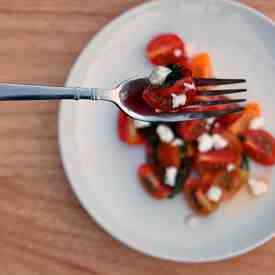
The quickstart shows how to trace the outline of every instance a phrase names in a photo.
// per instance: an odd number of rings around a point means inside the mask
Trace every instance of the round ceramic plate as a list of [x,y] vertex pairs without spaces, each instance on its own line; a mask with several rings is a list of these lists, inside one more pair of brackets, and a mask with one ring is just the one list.
[[[136,176],[136,169],[144,160],[144,150],[142,146],[130,147],[121,143],[118,139],[116,131],[117,108],[110,103],[102,102],[62,102],[59,121],[59,132],[61,152],[66,172],[74,190],[85,209],[104,229],[117,239],[131,247],[144,253],[165,259],[189,262],[199,262],[226,259],[251,250],[270,239],[275,231],[275,182],[271,182],[270,192],[259,198],[251,199],[245,191],[238,197],[225,205],[216,213],[207,218],[200,219],[198,228],[190,229],[185,223],[185,217],[191,213],[181,196],[175,199],[162,202],[155,201],[145,194],[141,188]],[[145,58],[144,51],[147,42],[153,36],[162,32],[173,32],[183,37],[191,46],[192,52],[207,51],[213,59],[216,75],[220,77],[245,77],[248,81],[248,98],[260,102],[263,107],[268,129],[275,134],[275,126],[272,119],[274,112],[274,97],[272,93],[275,85],[274,77],[275,73],[274,59],[275,39],[275,28],[271,21],[259,13],[238,3],[222,0],[167,0],[147,3],[125,13],[102,30],[85,48],[72,70],[67,83],[71,86],[114,87],[121,81],[129,77],[150,72],[152,68]],[[274,171],[252,166],[252,174],[274,174]]]

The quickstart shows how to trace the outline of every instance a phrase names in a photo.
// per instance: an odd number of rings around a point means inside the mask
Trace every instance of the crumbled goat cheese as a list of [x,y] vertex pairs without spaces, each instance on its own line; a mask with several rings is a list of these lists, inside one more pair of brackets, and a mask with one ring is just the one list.
[[165,184],[170,186],[173,187],[174,187],[176,182],[176,178],[178,171],[176,167],[170,166],[172,167],[168,167],[165,169],[165,173],[164,182]]
[[206,195],[209,200],[215,202],[219,202],[222,196],[222,189],[220,187],[216,186],[211,186]]
[[184,106],[186,103],[187,98],[185,94],[183,94],[177,95],[173,93],[171,94],[172,100],[172,108],[179,108],[180,106]]
[[149,80],[152,85],[156,85],[158,86],[162,85],[165,81],[168,75],[172,72],[169,68],[162,66],[157,66],[151,73],[149,77]]
[[161,141],[165,143],[171,143],[174,139],[174,134],[170,127],[169,127],[165,125],[162,124],[158,125],[158,126],[156,130],[158,136]]

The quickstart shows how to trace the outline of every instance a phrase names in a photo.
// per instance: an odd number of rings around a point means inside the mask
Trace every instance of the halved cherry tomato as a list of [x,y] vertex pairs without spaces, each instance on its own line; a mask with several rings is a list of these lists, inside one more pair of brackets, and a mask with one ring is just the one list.
[[160,87],[148,86],[143,92],[143,98],[144,100],[151,108],[156,109],[163,111],[169,112],[171,111],[175,112],[178,111],[184,107],[173,108],[172,99],[172,94],[179,95],[180,95],[184,94],[186,97],[186,101],[184,106],[186,106],[192,103],[192,101],[196,94],[196,90],[194,89],[187,90],[183,85],[182,87],[182,82],[178,81],[174,85],[166,87]]
[[206,125],[206,121],[204,120],[193,120],[195,121],[181,122],[177,123],[176,126],[176,130],[179,136],[185,140],[186,141],[190,141],[190,142],[194,141],[201,135],[207,131],[205,127]]
[[159,200],[164,199],[169,197],[173,190],[170,186],[165,186],[162,182],[162,175],[161,171],[159,167],[153,164],[142,164],[138,169],[138,175],[141,183],[145,191],[150,194],[154,198]]
[[184,43],[181,38],[174,34],[161,34],[151,40],[147,46],[146,51],[147,56],[151,63],[155,65],[166,65],[170,64],[181,63],[185,60],[187,59],[187,57]]
[[173,86],[168,87],[164,88],[158,87],[149,86],[144,90],[143,94],[143,98],[149,106],[153,108],[154,109],[158,109],[164,111],[169,111],[173,110],[172,105],[172,98],[171,94],[175,94],[178,95],[183,93],[183,91],[182,87],[173,85]]
[[263,130],[250,130],[244,133],[244,142],[243,144],[245,153],[251,158],[257,162],[263,165],[273,165],[275,162],[275,140],[273,136],[267,132]]
[[218,134],[222,136],[228,141],[228,145],[225,149],[221,150],[213,150],[209,152],[205,153],[197,153],[193,164],[193,168],[202,176],[209,173],[212,175],[212,173],[218,170],[223,169],[229,164],[234,164],[237,169],[241,166],[242,158],[242,145],[239,138],[228,131],[223,131]]
[[227,165],[231,163],[235,163],[237,159],[235,152],[234,152],[228,148],[220,150],[212,150],[206,153],[198,153],[196,157],[195,156],[194,167],[195,169],[201,172],[201,171],[217,169],[223,168],[227,166]]
[[138,144],[142,144],[144,143],[144,139],[142,136],[135,127],[133,119],[132,119],[120,111],[118,117],[118,133],[119,137],[123,142],[131,145]]
[[158,145],[157,152],[157,157],[160,165],[166,167],[170,166],[174,166],[178,168],[180,167],[181,159],[180,152],[180,148],[177,146],[173,146],[169,144],[165,143],[161,143]]
[[240,118],[235,121],[228,129],[236,135],[238,135],[242,134],[249,129],[249,125],[252,120],[253,119],[261,115],[261,109],[258,103],[254,102],[251,102],[246,105],[245,109],[241,114]]
[[187,180],[184,185],[184,196],[187,202],[192,209],[198,214],[203,215],[207,215],[218,209],[219,203],[215,203],[210,201],[207,197],[206,194],[209,189],[211,185],[202,181],[201,179],[191,176],[187,179]]
[[191,59],[191,67],[195,78],[196,77],[209,78],[213,77],[213,72],[211,59],[208,53],[204,52],[198,54]]
[[[208,177],[207,182],[209,182],[214,185],[219,186],[223,191],[222,200],[225,201],[230,199],[233,197],[247,184],[248,180],[248,173],[245,171],[240,169],[236,169],[235,171],[229,172],[225,170],[223,170],[219,171],[210,177]],[[206,180],[206,176],[202,177]]]
[[[225,128],[227,128],[238,120],[242,116],[242,112],[237,112],[239,113],[234,113],[226,115],[219,117],[216,119],[216,123],[219,123],[220,127]],[[232,108],[232,107],[233,106],[229,107]]]
[[241,166],[242,158],[242,145],[240,140],[237,136],[233,134],[229,131],[224,131],[223,133],[219,133],[228,141],[228,149],[234,153],[236,158],[235,157],[235,162],[233,163],[236,167],[240,167]]

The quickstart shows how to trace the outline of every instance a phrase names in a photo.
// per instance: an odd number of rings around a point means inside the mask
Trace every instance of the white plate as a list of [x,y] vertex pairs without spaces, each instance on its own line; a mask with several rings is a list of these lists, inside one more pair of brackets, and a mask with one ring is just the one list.
[[[252,199],[244,192],[240,196],[224,206],[215,214],[206,219],[201,219],[198,228],[191,230],[185,224],[184,218],[191,212],[181,197],[163,202],[154,201],[143,192],[136,177],[136,169],[144,160],[144,152],[142,147],[129,147],[119,142],[116,133],[117,108],[106,102],[62,102],[59,121],[59,132],[61,152],[67,174],[74,190],[82,204],[89,213],[104,229],[127,245],[144,253],[165,259],[189,262],[198,262],[220,260],[242,254],[262,244],[271,238],[275,229],[275,185],[273,181],[269,193],[260,198]],[[173,32],[180,35],[191,44],[195,51],[208,51],[213,58],[216,75],[223,77],[244,77],[248,80],[249,98],[262,102],[264,109],[264,114],[269,124],[267,128],[275,134],[275,125],[272,121],[272,111],[274,107],[275,65],[274,66],[275,28],[271,21],[256,11],[234,2],[219,0],[169,0],[150,2],[129,11],[116,19],[106,27],[88,44],[73,68],[67,83],[72,86],[113,87],[121,81],[131,76],[150,72],[151,68],[144,55],[145,45],[151,37],[161,32]],[[253,167],[253,174],[266,173],[266,171]]]

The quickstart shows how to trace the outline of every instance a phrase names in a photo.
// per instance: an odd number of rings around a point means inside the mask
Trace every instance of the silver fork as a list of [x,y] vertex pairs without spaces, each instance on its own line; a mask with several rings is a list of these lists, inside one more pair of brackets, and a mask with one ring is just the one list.
[[[168,122],[187,121],[197,119],[203,119],[220,116],[228,114],[242,111],[244,107],[233,107],[222,110],[208,111],[190,111],[181,113],[177,112],[171,113],[157,113],[153,110],[149,108],[144,108],[145,103],[140,103],[140,106],[136,104],[133,106],[128,103],[129,96],[135,96],[140,95],[144,89],[149,83],[148,78],[140,77],[135,77],[121,83],[118,87],[111,89],[86,88],[82,87],[62,87],[44,86],[17,84],[0,84],[0,101],[17,100],[89,100],[93,101],[100,100],[108,101],[113,103],[128,115],[133,118],[138,120],[154,122]],[[208,86],[233,84],[245,82],[245,79],[211,79],[195,78],[194,81],[200,96],[209,96],[230,94],[243,92],[247,89],[206,90],[200,90],[199,87]],[[225,100],[219,100],[199,101],[193,102],[192,106],[187,107],[212,106],[230,104],[244,102],[246,99],[227,99]]]

